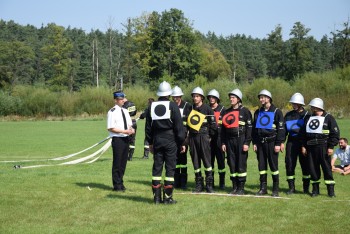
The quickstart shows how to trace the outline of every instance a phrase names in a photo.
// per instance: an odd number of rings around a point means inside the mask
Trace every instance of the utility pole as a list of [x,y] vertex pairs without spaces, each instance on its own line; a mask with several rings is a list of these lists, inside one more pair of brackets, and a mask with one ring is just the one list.
[[235,79],[236,73],[236,66],[234,57],[235,53],[234,48],[234,41],[232,41],[232,62],[233,78],[233,83],[236,84],[236,77]]

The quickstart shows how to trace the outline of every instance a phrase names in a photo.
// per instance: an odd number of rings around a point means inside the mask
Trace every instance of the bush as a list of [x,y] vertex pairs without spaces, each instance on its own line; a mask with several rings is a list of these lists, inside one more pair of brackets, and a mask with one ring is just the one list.
[[8,94],[1,91],[0,94],[0,116],[15,115],[20,115],[22,114],[21,109],[22,111],[22,104],[21,99],[17,97],[11,96]]

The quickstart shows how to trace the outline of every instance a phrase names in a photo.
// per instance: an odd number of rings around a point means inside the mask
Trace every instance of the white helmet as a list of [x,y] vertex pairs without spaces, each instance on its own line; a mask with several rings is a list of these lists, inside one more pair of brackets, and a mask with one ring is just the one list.
[[210,90],[207,96],[208,99],[209,97],[210,96],[216,97],[220,102],[220,97],[219,92],[215,89],[211,89],[213,90]]
[[324,110],[324,104],[322,99],[318,98],[315,98],[311,100],[309,104],[310,106],[318,108]]
[[157,93],[157,96],[162,97],[171,95],[172,91],[171,87],[169,83],[165,81],[163,81],[159,86]]
[[299,93],[294,93],[296,94],[293,94],[289,101],[291,103],[299,104],[304,105],[305,105],[304,100],[304,99],[303,95]]
[[228,93],[229,97],[231,95],[233,95],[237,96],[240,100],[242,103],[242,93],[239,89],[235,89]]
[[258,97],[259,99],[261,94],[262,95],[269,97],[272,101],[272,96],[270,92],[268,90],[264,89],[263,90],[262,89],[258,95]]
[[176,96],[174,97],[182,96],[185,94],[183,93],[181,88],[177,86],[176,86],[172,89],[172,93],[171,96]]
[[202,89],[199,87],[197,87],[193,89],[191,95],[195,94],[199,94],[203,96],[204,98],[204,93]]

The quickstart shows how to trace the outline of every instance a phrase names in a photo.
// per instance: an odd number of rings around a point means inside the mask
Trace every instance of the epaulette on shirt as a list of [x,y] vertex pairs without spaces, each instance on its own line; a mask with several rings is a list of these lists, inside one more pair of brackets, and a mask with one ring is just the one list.
[[112,112],[116,109],[114,108],[110,109],[110,111]]

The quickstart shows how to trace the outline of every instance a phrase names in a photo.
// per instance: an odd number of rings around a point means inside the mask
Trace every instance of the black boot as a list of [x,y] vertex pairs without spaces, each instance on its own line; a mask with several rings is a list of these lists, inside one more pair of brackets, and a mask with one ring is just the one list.
[[182,189],[186,190],[187,188],[187,184],[188,176],[187,172],[186,174],[182,173],[180,174],[181,188]]
[[311,196],[314,197],[318,196],[320,194],[319,191],[319,183],[312,183],[312,191]]
[[154,202],[156,205],[162,203],[161,192],[161,186],[163,185],[159,184],[157,185],[152,185],[153,196],[154,198]]
[[334,190],[334,184],[327,184],[327,186],[328,196],[332,198],[336,196]]
[[225,172],[220,172],[219,175],[219,189],[220,189],[224,190],[225,188]]
[[174,188],[173,185],[166,185],[165,187],[164,185],[163,193],[163,197],[164,201],[163,199],[164,204],[176,204],[176,202],[177,201],[173,200],[173,192]]
[[244,195],[245,193],[244,189],[245,183],[245,181],[242,181],[238,182],[238,188],[236,194],[239,195]]
[[279,182],[273,182],[272,196],[274,197],[278,197],[279,195]]
[[258,195],[266,195],[267,193],[267,174],[264,174],[260,175],[260,190],[255,194]]
[[213,175],[212,171],[208,171],[210,172],[206,172],[206,189],[207,193],[214,193],[213,186],[213,177],[212,173]]
[[[146,148],[145,146],[144,151],[143,159],[148,159],[149,157],[149,148]],[[147,147],[148,147],[148,146],[147,145]]]
[[174,187],[176,188],[180,188],[181,186],[180,173],[180,169],[178,168],[175,169],[174,180]]
[[289,195],[295,193],[295,186],[294,179],[289,179],[287,180],[288,182],[289,189],[286,193]]
[[129,148],[128,161],[132,161],[133,156],[135,148]]
[[203,177],[202,176],[196,176],[195,179],[195,190],[192,192],[197,193],[199,193],[203,191],[204,184],[203,179]]
[[310,179],[303,179],[303,193],[305,194],[309,194]]
[[236,194],[237,193],[238,185],[238,179],[235,177],[231,177],[232,185],[233,188],[231,192],[229,193],[232,194]]

